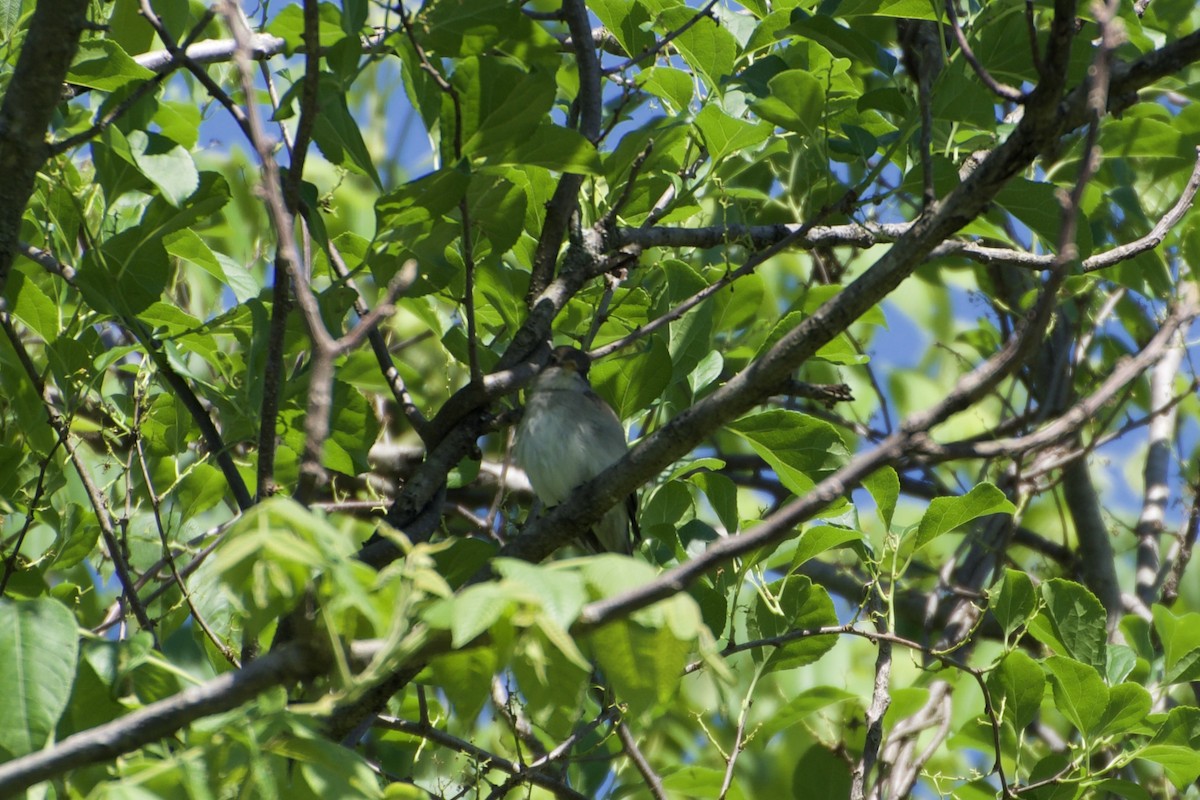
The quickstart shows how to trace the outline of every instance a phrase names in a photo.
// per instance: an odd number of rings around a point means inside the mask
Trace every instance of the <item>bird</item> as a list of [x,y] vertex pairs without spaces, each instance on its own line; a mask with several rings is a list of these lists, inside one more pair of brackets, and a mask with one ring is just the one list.
[[[590,360],[586,353],[572,346],[560,346],[553,350],[550,358],[527,391],[524,414],[517,428],[514,455],[516,463],[524,469],[537,496],[548,509],[568,499],[574,489],[593,478],[624,456],[628,449],[625,431],[616,413],[591,387],[587,378]],[[631,494],[624,503],[613,507],[594,525],[585,540],[592,550],[629,554],[640,537],[636,519],[636,497]]]

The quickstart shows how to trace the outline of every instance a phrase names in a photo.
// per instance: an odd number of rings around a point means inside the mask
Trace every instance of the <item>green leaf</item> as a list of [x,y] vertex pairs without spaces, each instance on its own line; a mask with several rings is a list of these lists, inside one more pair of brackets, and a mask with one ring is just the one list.
[[1200,614],[1194,612],[1176,615],[1163,606],[1156,604],[1152,607],[1154,626],[1162,643],[1163,653],[1164,683],[1171,684],[1195,680],[1200,677]]
[[448,255],[457,245],[460,228],[444,222],[441,215],[457,205],[467,188],[470,178],[467,173],[456,170],[443,170],[406,185],[380,198],[376,204],[376,224],[377,238],[369,253],[367,263],[376,281],[385,286],[409,259],[415,260],[419,266],[418,277],[407,293],[411,299],[444,289],[459,272],[459,263],[450,261]]
[[56,543],[59,549],[54,561],[55,568],[65,570],[81,562],[92,554],[101,532],[94,510],[84,507],[77,503],[70,503],[62,515],[55,515],[56,528],[59,532]]
[[[739,47],[733,35],[723,26],[710,16],[705,16],[677,36],[673,41],[683,58],[696,74],[702,77],[710,90],[720,92],[725,78],[732,74],[735,60]],[[658,6],[654,21],[656,29],[661,33],[680,31],[696,16],[696,9],[665,2],[654,2]]]
[[411,226],[436,220],[456,207],[465,194],[471,182],[471,174],[458,169],[444,168],[411,181],[393,191],[381,196],[376,202],[377,230],[392,232]]
[[147,238],[140,226],[109,238],[100,249],[86,251],[75,281],[92,308],[132,318],[159,300],[169,280],[170,264],[160,239]]
[[554,75],[548,71],[537,69],[524,72],[504,62],[497,62],[490,59],[469,59],[456,66],[453,81],[462,95],[462,156],[485,156],[510,149],[534,132],[544,121],[552,106],[555,94]]
[[600,628],[587,637],[593,658],[613,687],[615,693],[635,711],[639,713],[669,702],[675,697],[691,648],[689,643],[676,638],[669,629],[652,627],[630,620],[621,620]]
[[[680,318],[673,321],[668,328],[668,345],[676,375],[689,375],[713,349],[713,309],[705,303],[690,310]],[[667,285],[667,302],[672,303],[684,301],[709,286],[710,281],[693,266],[677,259],[669,259],[659,264],[658,268],[665,277]]]
[[1200,709],[1189,706],[1178,706],[1169,712],[1148,744],[1136,753],[1138,757],[1161,765],[1174,785],[1180,790],[1200,778]]
[[369,5],[367,0],[343,0],[343,12],[341,22],[343,30],[351,36],[356,36],[361,33],[369,12]]
[[417,37],[427,51],[431,51],[439,56],[466,57],[492,52],[502,52],[544,64],[557,43],[548,33],[525,16],[518,5],[504,0],[434,0],[423,5],[413,21]]
[[652,535],[656,526],[663,526],[673,531],[695,516],[693,496],[684,481],[672,480],[656,487],[644,497],[639,519],[641,524],[648,535]]
[[556,625],[565,630],[573,624],[587,599],[587,595],[574,568],[566,565],[557,565],[546,568],[515,559],[500,558],[492,561],[492,568],[515,587],[520,587],[522,601],[527,602],[535,598],[541,608]]
[[1037,596],[1031,580],[1028,575],[1021,571],[1006,569],[1005,573],[989,593],[988,608],[1002,626],[1006,637],[1022,626],[1026,625],[1037,606]]
[[543,121],[532,132],[516,141],[512,146],[496,152],[486,151],[485,159],[487,164],[507,164],[543,167],[555,171],[586,175],[603,175],[599,153],[589,141],[576,131]]
[[[1059,246],[1058,238],[1062,223],[1061,205],[1058,201],[1058,188],[1053,184],[1036,182],[1018,177],[1009,181],[996,197],[996,202],[1007,211],[1031,228],[1039,236],[1046,248],[1053,250]],[[1076,240],[1080,257],[1089,256],[1093,249],[1090,225],[1079,225]]]
[[688,384],[694,396],[702,394],[705,390],[717,382],[724,368],[724,359],[719,351],[713,350],[703,357],[693,370],[687,376]]
[[[578,572],[588,586],[590,599],[599,599],[616,595],[654,580],[656,572],[649,564],[634,558],[613,554],[604,554],[577,561]],[[657,629],[665,627],[678,641],[691,642],[699,635],[702,625],[700,613],[694,601],[686,595],[678,594],[666,600],[632,613],[630,619],[649,628]]]
[[1158,764],[1162,767],[1176,788],[1182,791],[1200,776],[1200,751],[1189,745],[1151,744],[1137,752],[1137,758]]
[[69,699],[76,670],[78,640],[74,616],[64,605],[47,597],[22,602],[0,599],[0,652],[5,654],[0,660],[0,686],[4,687],[5,701],[0,704],[0,752],[14,758],[42,749],[48,741]]
[[47,343],[52,343],[57,337],[60,327],[58,305],[31,279],[25,276],[19,268],[10,271],[5,293],[9,301],[9,306],[14,316],[36,333]]
[[1127,780],[1109,778],[1090,784],[1089,788],[1094,790],[1099,796],[1114,795],[1129,800],[1154,800],[1153,795],[1143,787]]
[[801,692],[782,706],[772,710],[769,716],[762,723],[761,732],[768,739],[792,726],[800,723],[818,711],[856,699],[857,695],[844,689],[831,686],[817,686]]
[[337,470],[348,474],[357,475],[371,470],[368,455],[378,436],[380,424],[370,404],[360,391],[341,381],[335,381],[333,387],[333,408],[330,420],[330,437],[326,442],[336,444],[349,460],[348,464],[342,464]]
[[731,117],[714,103],[707,103],[694,118],[694,123],[701,132],[714,162],[719,162],[728,155],[760,144],[770,137],[772,131],[770,126],[762,123],[753,123]]
[[[649,12],[644,4],[625,0],[593,0],[587,4],[589,9],[607,30],[611,32],[628,55],[634,55],[655,45],[655,38],[651,29]],[[688,91],[690,97],[691,92],[690,87]]]
[[805,70],[787,70],[777,74],[768,81],[770,96],[752,102],[751,107],[760,117],[785,129],[807,136],[815,135],[824,120],[825,92],[820,81]]
[[228,486],[224,474],[217,468],[207,463],[200,463],[193,466],[174,488],[173,493],[183,520],[191,520],[219,503],[225,496]]
[[[303,47],[304,17],[302,4],[286,4],[266,27],[266,32],[286,40],[287,52],[290,54]],[[321,48],[329,48],[345,37],[346,33],[342,27],[342,12],[331,3],[323,2],[318,4],[318,40]]]
[[497,175],[479,174],[473,178],[469,195],[469,213],[471,221],[486,238],[491,248],[490,255],[498,257],[510,250],[522,234],[526,214],[527,194],[522,188]]
[[[871,37],[839,24],[834,18],[822,14],[811,15],[801,7],[791,10],[790,23],[781,33],[798,35],[820,44],[833,55],[848,58],[858,64],[870,64],[884,74],[891,75],[897,64],[896,58]],[[843,9],[839,7],[839,15],[844,15]]]
[[568,737],[575,729],[578,722],[575,711],[584,700],[584,693],[590,683],[593,667],[581,654],[576,658],[566,656],[563,643],[568,644],[570,650],[578,653],[573,640],[558,628],[539,625],[527,631],[518,639],[510,667],[517,680],[525,703],[524,712],[552,737]]
[[1126,645],[1114,644],[1108,644],[1106,651],[1107,663],[1105,673],[1106,682],[1110,685],[1119,684],[1127,678],[1137,666],[1138,657],[1136,651]]
[[67,82],[103,91],[113,91],[133,82],[142,82],[154,77],[154,72],[136,63],[114,40],[107,38],[95,38],[80,42],[75,58],[67,75]]
[[850,766],[843,757],[818,743],[807,748],[797,759],[792,778],[793,797],[809,800],[843,800],[851,794],[851,779]]
[[179,101],[165,101],[160,99],[157,104],[153,120],[158,126],[162,135],[189,150],[196,146],[202,117],[200,108],[196,105]]
[[772,410],[748,415],[729,425],[728,430],[744,438],[751,446],[778,474],[784,485],[796,495],[802,495],[812,488],[816,481],[840,467],[848,455],[844,444],[835,427],[831,424],[797,412],[784,410]]
[[[774,638],[797,631],[813,630],[838,625],[838,620],[831,598],[823,587],[814,584],[806,575],[793,575],[767,585],[761,590],[755,605],[749,632],[752,638]],[[781,671],[815,663],[837,643],[837,633],[805,636],[773,647],[766,659],[766,671]]]
[[209,220],[229,202],[230,190],[225,178],[214,172],[200,172],[200,184],[196,191],[183,203],[177,206],[167,203],[164,199],[156,197],[150,202],[142,216],[138,230],[140,238],[161,247],[161,238],[178,230],[195,226],[200,222]]
[[245,268],[229,259],[215,254],[198,234],[189,228],[185,228],[163,237],[163,244],[168,254],[182,261],[195,266],[208,273],[230,289],[239,303],[243,303],[259,294],[260,288],[259,284]]
[[914,547],[919,548],[936,538],[980,517],[998,513],[1011,514],[1015,509],[1002,491],[990,483],[985,482],[976,486],[964,496],[935,498],[930,504],[919,523],[916,541]]
[[941,21],[943,14],[941,5],[923,0],[844,0],[837,5],[837,15],[844,18],[870,15],[934,21]]
[[849,543],[863,541],[865,537],[862,532],[854,529],[827,525],[818,525],[805,530],[798,541],[796,550],[791,563],[791,570],[794,570],[810,559],[828,550],[841,547]]
[[253,507],[231,526],[211,568],[226,602],[243,617],[246,636],[252,639],[290,609],[318,573],[335,563],[349,560],[356,547],[355,543],[325,520],[289,499],[277,496],[266,500]]
[[645,349],[628,349],[596,363],[589,369],[589,376],[596,391],[611,404],[621,420],[628,419],[649,407],[666,389],[670,383],[672,371],[671,358],[661,337],[651,337]]
[[1099,736],[1108,736],[1126,734],[1131,732],[1144,721],[1152,706],[1152,699],[1148,691],[1140,685],[1130,682],[1124,682],[1112,687],[1109,692],[1107,705],[1094,733]]
[[1044,663],[1050,678],[1056,708],[1079,730],[1085,735],[1090,735],[1103,720],[1109,697],[1109,691],[1102,678],[1094,667],[1063,656],[1050,656]]
[[159,134],[133,131],[128,134],[127,139],[134,163],[142,174],[156,186],[167,201],[177,209],[199,188],[199,173],[190,155],[182,146]]
[[1046,679],[1043,670],[1030,656],[1019,650],[1008,652],[988,677],[987,684],[992,696],[992,702],[998,714],[1011,722],[1016,730],[1022,730],[1031,723],[1038,713],[1044,694]]
[[1083,586],[1066,580],[1055,578],[1044,582],[1040,588],[1045,606],[1030,622],[1029,631],[1037,639],[1058,651],[1092,667],[1101,672],[1106,669],[1107,630],[1105,612],[1097,598]]
[[865,365],[870,359],[869,355],[859,351],[845,333],[841,333],[819,348],[812,358],[836,365],[849,366]]
[[453,652],[434,659],[430,666],[436,684],[442,688],[459,716],[463,719],[473,719],[478,715],[489,695],[493,677],[500,666],[496,651],[490,648],[474,648],[460,652]]
[[689,480],[703,491],[718,519],[728,535],[736,533],[739,527],[739,519],[737,507],[738,486],[728,477],[717,472],[703,471],[692,476]]
[[357,797],[366,800],[380,800],[384,795],[369,763],[358,753],[345,753],[341,745],[327,740],[293,722],[291,731],[273,737],[267,745],[268,750],[286,759],[289,776],[288,780],[289,796],[297,798]]
[[453,605],[451,628],[453,648],[462,648],[488,629],[497,621],[508,613],[512,602],[508,589],[494,583],[487,583],[466,588],[451,601]]
[[[724,782],[724,770],[697,765],[687,765],[672,770],[663,774],[661,779],[663,788],[669,790],[671,797],[717,797],[721,792]],[[728,800],[744,800],[745,795],[735,782],[729,787]]]
[[877,514],[883,524],[885,530],[890,530],[899,494],[899,477],[892,467],[886,466],[873,473],[863,481],[863,485],[871,495],[875,503]]
[[25,0],[0,0],[0,40],[12,41],[23,12]]
[[678,114],[684,113],[690,106],[694,92],[694,85],[690,74],[685,71],[665,66],[650,66],[639,73],[636,78],[639,88],[658,97],[671,112]]
[[436,566],[437,571],[451,587],[457,588],[465,583],[496,554],[496,545],[492,542],[470,537],[455,538],[432,545],[429,552]]
[[357,124],[351,115],[346,100],[345,91],[336,77],[328,73],[322,73],[318,86],[318,111],[312,133],[313,139],[325,157],[333,164],[345,167],[368,178],[378,187],[382,185]]

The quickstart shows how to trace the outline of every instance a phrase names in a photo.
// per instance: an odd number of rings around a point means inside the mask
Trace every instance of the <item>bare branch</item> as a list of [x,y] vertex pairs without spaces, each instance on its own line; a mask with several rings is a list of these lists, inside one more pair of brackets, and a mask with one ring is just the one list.
[[624,720],[620,720],[617,725],[616,730],[625,752],[641,776],[651,796],[657,800],[667,800],[667,795],[661,779],[642,753],[633,734],[629,729]]
[[1147,608],[1157,600],[1160,557],[1160,536],[1164,528],[1166,508],[1170,495],[1168,480],[1176,416],[1176,406],[1172,403],[1175,380],[1184,354],[1185,345],[1182,329],[1177,329],[1164,355],[1151,372],[1149,408],[1166,410],[1153,415],[1149,425],[1149,443],[1144,470],[1144,485],[1142,509],[1135,528],[1137,543],[1136,596]]
[[[872,695],[865,716],[866,732],[862,755],[852,767],[850,800],[865,800],[874,767],[882,744],[883,732],[883,718],[890,704],[890,681],[892,669],[892,643],[885,637],[876,640],[878,649],[875,665]],[[871,588],[871,598],[868,605],[878,633],[887,634],[887,619],[881,585],[877,580]]]
[[1179,540],[1163,580],[1160,601],[1163,605],[1170,606],[1178,599],[1180,583],[1185,570],[1190,562],[1200,529],[1200,484],[1193,484],[1192,489],[1194,495],[1185,524],[1179,535]]

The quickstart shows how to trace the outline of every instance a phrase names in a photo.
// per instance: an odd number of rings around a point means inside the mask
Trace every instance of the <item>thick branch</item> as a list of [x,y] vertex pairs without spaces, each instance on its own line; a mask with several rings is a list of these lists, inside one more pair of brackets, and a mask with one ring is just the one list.
[[197,720],[227,711],[251,700],[261,692],[274,686],[308,679],[323,672],[329,664],[329,656],[310,646],[292,643],[269,653],[243,669],[226,673],[204,684],[189,689],[110,722],[68,737],[52,747],[0,765],[0,795],[8,796],[70,769],[107,761],[168,736]]
[[21,219],[33,190],[36,174],[51,153],[45,135],[62,96],[62,86],[78,45],[79,39],[87,24],[88,0],[41,0],[36,5],[16,66],[0,104],[0,208],[0,296],[4,295],[7,278],[17,251]]

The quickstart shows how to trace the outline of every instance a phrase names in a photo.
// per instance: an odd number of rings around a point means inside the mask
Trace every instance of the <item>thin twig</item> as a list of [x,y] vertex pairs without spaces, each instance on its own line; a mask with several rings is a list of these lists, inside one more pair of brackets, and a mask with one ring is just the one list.
[[1183,574],[1191,559],[1200,528],[1200,481],[1192,484],[1193,499],[1185,525],[1179,536],[1179,542],[1162,585],[1159,602],[1168,607],[1174,604],[1179,595],[1179,587]]
[[466,325],[468,363],[471,383],[479,383],[483,380],[479,362],[475,304],[475,276],[476,266],[474,257],[473,234],[468,203],[464,196],[459,205],[462,232],[461,247],[464,264],[464,293],[463,302]]
[[164,560],[188,608],[192,618],[216,649],[236,668],[242,666],[227,644],[218,637],[195,606],[191,594],[176,565],[161,511],[161,499],[156,491],[153,479],[144,450],[141,432],[141,421],[145,410],[140,391],[135,398],[133,432],[135,450],[145,484],[161,546]]
[[585,796],[533,766],[524,766],[502,757],[472,743],[434,727],[427,718],[414,722],[396,717],[382,715],[376,718],[376,726],[416,736],[471,757],[479,762],[481,768],[495,768],[507,773],[518,780],[551,792],[554,796],[571,800],[584,800]]
[[73,440],[66,422],[46,399],[44,383],[38,373],[7,312],[0,312],[0,325],[9,339],[28,378],[41,400],[51,426],[70,457],[95,513],[104,540],[127,605],[133,612],[141,628],[153,636],[156,650],[159,646],[154,624],[134,589],[132,574],[117,537],[113,519],[106,499],[95,483],[89,470]]
[[748,716],[753,703],[753,694],[762,673],[762,665],[755,671],[741,705],[735,730],[733,743],[728,754],[726,766],[721,788],[718,795],[718,800],[725,800],[733,783],[736,762],[745,745],[745,728]]
[[17,569],[17,562],[26,536],[36,521],[36,516],[45,488],[45,479],[54,456],[62,441],[57,439],[42,461],[33,495],[29,503],[25,520],[15,539],[12,550],[5,559],[4,572],[0,580],[0,597],[3,597],[8,582]]
[[[367,336],[378,364],[395,400],[418,435],[424,442],[426,428],[428,421],[416,405],[392,359],[393,350],[389,348],[378,326],[371,326]],[[366,317],[369,313],[365,300],[340,252],[333,242],[329,242],[329,258],[333,270],[354,293],[354,311],[360,319]],[[402,349],[405,343],[401,342],[394,346],[396,350]],[[423,332],[420,337],[427,337],[430,332]],[[309,213],[306,209],[303,213]]]
[[702,7],[690,18],[678,28],[671,31],[652,45],[646,47],[639,53],[615,66],[604,69],[604,74],[609,75],[622,72],[661,52],[668,44],[705,18],[709,18],[717,0],[710,0],[706,5]]
[[657,800],[668,800],[668,796],[660,778],[641,752],[635,738],[623,720],[619,720],[616,726],[616,732],[622,744],[624,751],[642,777],[651,796]]
[[[892,668],[892,643],[886,637],[877,640],[878,651],[875,663],[875,674],[871,699],[865,714],[866,730],[862,754],[852,767],[850,796],[851,800],[865,800],[873,769],[882,745],[883,733],[883,719],[891,702],[890,683]],[[873,583],[868,605],[874,618],[877,632],[883,634],[888,633],[887,623],[890,615],[885,609],[882,585],[878,580]]]
[[991,91],[1005,100],[1013,102],[1023,102],[1024,94],[1020,91],[997,81],[979,61],[971,48],[961,27],[958,19],[954,0],[946,0],[945,7],[952,31],[964,57],[980,79]]

